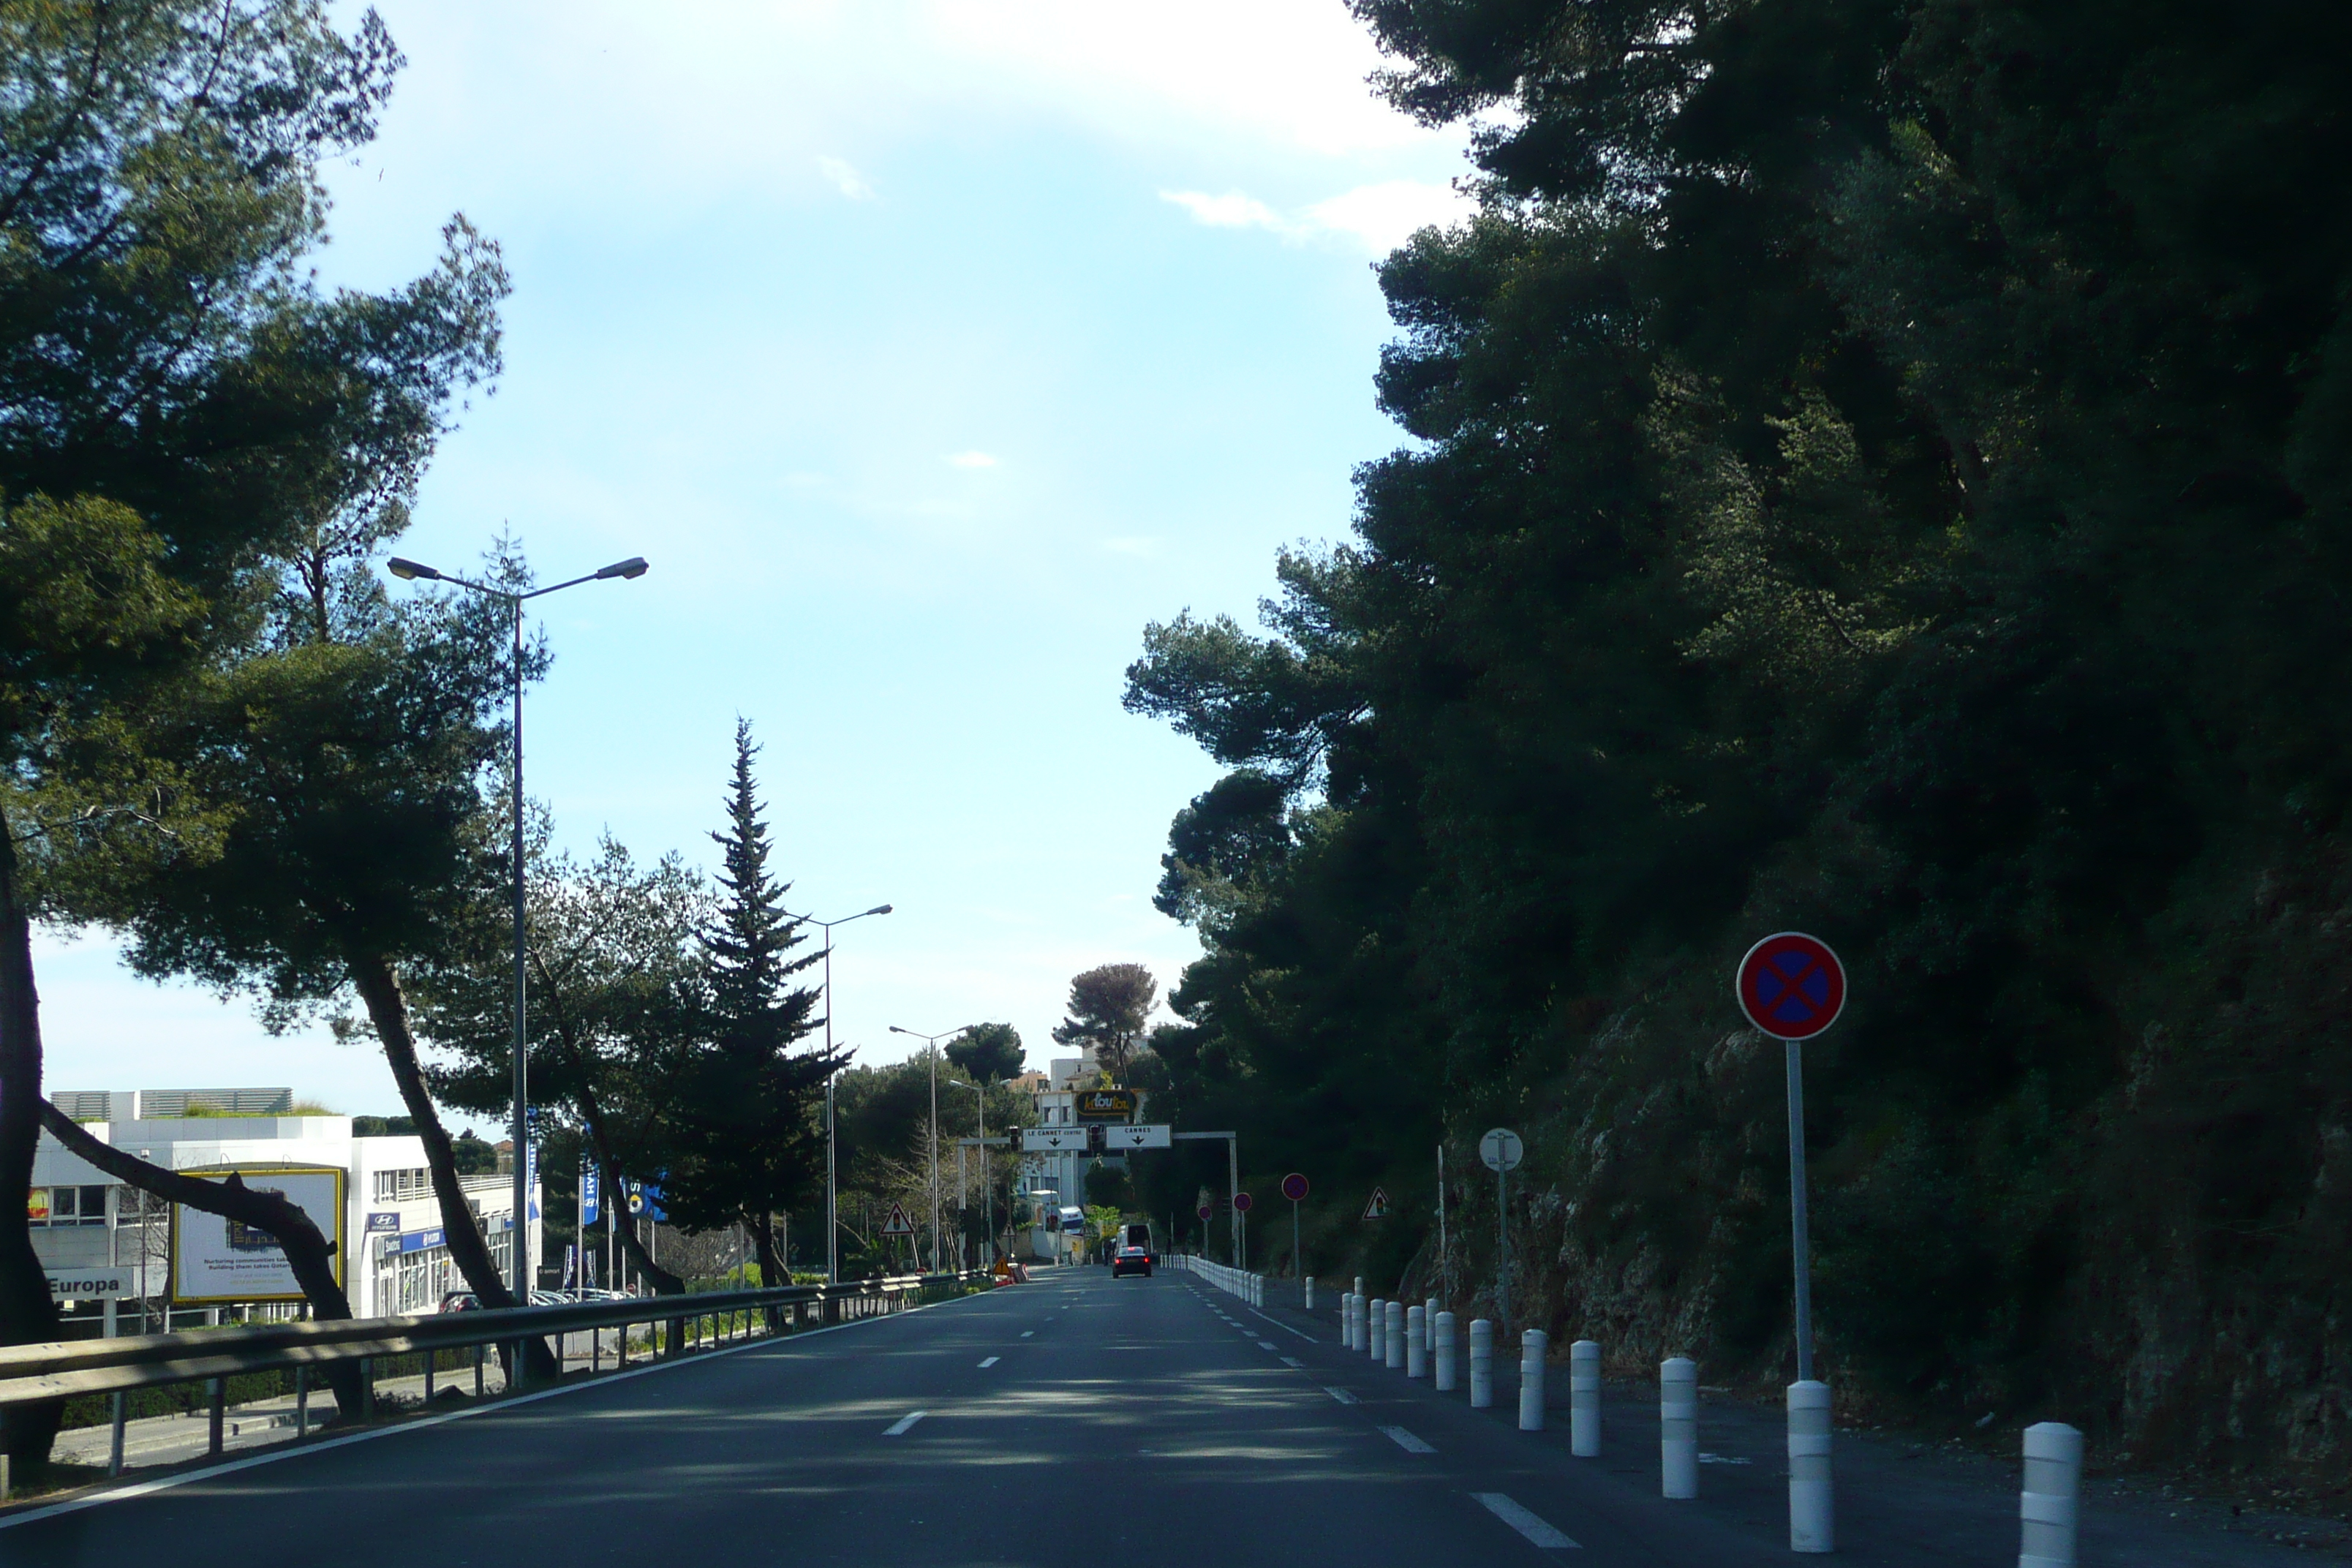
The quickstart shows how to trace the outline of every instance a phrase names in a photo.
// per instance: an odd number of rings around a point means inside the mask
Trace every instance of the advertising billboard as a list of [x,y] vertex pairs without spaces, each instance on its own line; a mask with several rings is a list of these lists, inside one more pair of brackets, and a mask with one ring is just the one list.
[[[173,1205],[170,1232],[170,1276],[173,1299],[178,1303],[202,1305],[238,1302],[301,1301],[305,1297],[280,1247],[269,1235],[225,1217]],[[329,1243],[338,1283],[345,1281],[344,1172],[332,1168],[262,1168],[236,1171],[249,1189],[278,1192],[307,1214]],[[182,1172],[200,1179],[224,1180],[230,1172]]]

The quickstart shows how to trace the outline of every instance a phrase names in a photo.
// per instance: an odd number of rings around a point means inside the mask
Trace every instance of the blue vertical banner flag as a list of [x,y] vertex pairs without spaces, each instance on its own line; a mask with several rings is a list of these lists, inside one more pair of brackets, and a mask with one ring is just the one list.
[[580,1185],[581,1223],[584,1226],[597,1223],[601,1215],[601,1198],[599,1176],[596,1167],[593,1163],[583,1166]]
[[577,1246],[567,1244],[562,1289],[570,1289],[574,1287],[580,1255]]
[[539,1179],[538,1152],[535,1135],[527,1143],[526,1184],[529,1203],[528,1218],[534,1221],[541,1217],[538,1197],[538,1183]]

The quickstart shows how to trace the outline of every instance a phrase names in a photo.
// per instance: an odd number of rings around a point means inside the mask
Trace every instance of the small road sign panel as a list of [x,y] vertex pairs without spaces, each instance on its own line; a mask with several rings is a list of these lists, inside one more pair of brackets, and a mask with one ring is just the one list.
[[1166,1124],[1121,1124],[1104,1128],[1106,1148],[1115,1151],[1171,1147],[1171,1127]]
[[1308,1180],[1303,1173],[1292,1173],[1285,1177],[1281,1184],[1281,1190],[1284,1196],[1294,1203],[1301,1201],[1307,1196],[1309,1189]]
[[1503,1173],[1516,1169],[1524,1158],[1524,1142],[1514,1131],[1505,1128],[1494,1128],[1482,1136],[1480,1146],[1481,1160],[1490,1169]]
[[1234,1194],[1232,1200],[1233,1206],[1237,1212],[1247,1213],[1252,1208],[1254,1201],[1250,1194],[1244,1192]]
[[1204,1203],[1197,1205],[1196,1212],[1198,1217],[1205,1221],[1213,1217],[1214,1210],[1214,1205]]
[[1376,1186],[1373,1190],[1363,1214],[1363,1217],[1368,1220],[1383,1218],[1389,1211],[1390,1200],[1383,1188]]
[[1804,1040],[1825,1031],[1841,1015],[1846,994],[1846,977],[1842,963],[1825,942],[1802,932],[1782,931],[1767,937],[1750,948],[1737,971],[1735,989],[1741,1008],[1756,1028],[1784,1040]]
[[879,1234],[889,1236],[913,1236],[914,1227],[900,1205],[894,1203]]

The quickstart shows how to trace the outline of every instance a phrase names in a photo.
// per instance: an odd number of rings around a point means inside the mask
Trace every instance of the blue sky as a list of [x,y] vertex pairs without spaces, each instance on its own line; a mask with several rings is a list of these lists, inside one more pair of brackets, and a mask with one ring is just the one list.
[[[513,277],[503,382],[442,448],[401,552],[456,571],[510,527],[544,581],[642,552],[647,577],[576,588],[541,606],[557,661],[527,706],[528,787],[580,847],[607,827],[647,858],[674,848],[708,866],[737,715],[755,724],[778,861],[798,908],[829,918],[887,900],[898,911],[841,930],[835,958],[836,1030],[871,1062],[907,1054],[889,1024],[927,1031],[1010,1018],[1042,1063],[1073,972],[1105,961],[1141,961],[1171,984],[1196,944],[1149,904],[1169,817],[1215,774],[1193,746],[1118,705],[1143,623],[1190,608],[1250,616],[1281,544],[1345,535],[1352,468],[1400,439],[1372,406],[1370,377],[1390,331],[1369,263],[1419,224],[1459,216],[1460,137],[1424,132],[1376,101],[1363,81],[1380,61],[1339,0],[1257,0],[1160,7],[1067,4],[470,5],[394,1],[378,6],[410,61],[373,147],[328,173],[336,207],[321,281],[380,289],[429,267],[442,221],[459,210],[503,245]],[[315,1035],[270,1040],[244,1005],[129,978],[102,938],[50,936],[40,953],[50,1084],[64,1089],[286,1083],[343,1111],[398,1110],[378,1058]]]

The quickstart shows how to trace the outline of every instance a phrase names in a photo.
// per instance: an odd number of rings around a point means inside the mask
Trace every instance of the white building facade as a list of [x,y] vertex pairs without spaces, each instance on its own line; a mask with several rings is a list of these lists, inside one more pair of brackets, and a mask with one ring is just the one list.
[[[363,1317],[435,1310],[446,1291],[465,1288],[452,1263],[419,1137],[356,1137],[349,1116],[234,1113],[251,1104],[277,1112],[290,1110],[290,1093],[281,1090],[58,1094],[54,1100],[97,1139],[167,1169],[188,1173],[318,1169],[339,1171],[343,1178],[341,1277],[353,1313]],[[161,1202],[101,1173],[45,1132],[36,1152],[30,1218],[36,1250],[77,1331],[136,1332],[218,1320],[218,1308],[170,1317],[169,1214]],[[510,1175],[461,1177],[470,1212],[504,1278],[509,1278],[515,1240]],[[534,1262],[541,1255],[540,1194],[534,1186],[524,1238]],[[286,1315],[281,1306],[255,1315]]]

